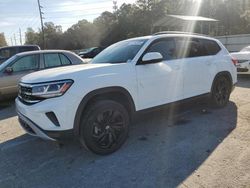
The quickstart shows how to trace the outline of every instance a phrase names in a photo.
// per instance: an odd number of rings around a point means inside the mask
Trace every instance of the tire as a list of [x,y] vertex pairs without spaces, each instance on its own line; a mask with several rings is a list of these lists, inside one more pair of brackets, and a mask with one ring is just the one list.
[[226,78],[228,77],[222,76],[221,76],[217,78],[216,79],[214,82],[211,94],[212,94],[212,103],[214,107],[219,108],[225,107],[228,104],[231,92],[231,85],[229,79]]
[[121,105],[121,104],[111,100],[100,100],[91,105],[84,111],[84,115],[81,122],[80,133],[80,142],[89,150],[96,154],[103,155],[107,155],[112,153],[119,149],[123,145],[126,140],[128,136],[129,128],[129,115],[125,107]]

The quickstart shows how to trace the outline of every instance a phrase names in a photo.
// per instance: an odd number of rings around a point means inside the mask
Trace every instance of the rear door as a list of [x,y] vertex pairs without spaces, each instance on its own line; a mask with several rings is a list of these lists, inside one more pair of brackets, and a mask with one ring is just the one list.
[[179,47],[177,48],[182,50],[179,52],[182,59],[183,77],[184,77],[183,81],[184,87],[183,85],[184,98],[188,98],[196,96],[203,94],[209,93],[211,89],[211,84],[215,75],[217,69],[214,60],[215,60],[213,55],[210,55],[205,43],[208,39],[192,38],[176,38],[176,43]]
[[44,68],[50,68],[64,66],[70,65],[72,64],[68,57],[67,57],[62,53],[44,53],[43,56],[44,64]]

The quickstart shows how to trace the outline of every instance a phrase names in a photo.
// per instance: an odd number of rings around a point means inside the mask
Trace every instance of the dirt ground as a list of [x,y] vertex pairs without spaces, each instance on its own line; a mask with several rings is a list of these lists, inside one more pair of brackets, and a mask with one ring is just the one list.
[[240,78],[237,86],[231,96],[229,105],[225,108],[216,110],[210,108],[205,104],[191,104],[183,106],[174,114],[171,109],[157,111],[139,115],[132,124],[128,140],[120,150],[110,156],[98,156],[83,149],[77,141],[68,141],[62,146],[56,143],[43,140],[29,136],[19,126],[16,115],[13,101],[0,103],[0,188],[17,187],[36,187],[40,188],[47,187],[55,188],[82,187],[115,187],[140,187],[145,188],[150,187],[180,187],[184,188],[191,187],[243,187],[250,188],[250,77],[245,76]]

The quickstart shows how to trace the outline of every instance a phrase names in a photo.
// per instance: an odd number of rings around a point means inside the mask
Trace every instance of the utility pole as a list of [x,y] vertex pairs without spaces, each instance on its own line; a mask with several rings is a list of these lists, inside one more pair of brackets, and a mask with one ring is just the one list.
[[15,45],[17,45],[15,33],[14,32],[14,37]]
[[43,15],[42,17],[43,11],[42,13],[41,8],[43,8],[40,4],[40,0],[37,0],[38,4],[39,11],[40,17],[41,26],[42,34],[43,45],[43,49],[45,49],[45,37],[44,33],[43,20]]
[[13,41],[11,36],[10,40],[11,38],[11,46],[13,46]]
[[21,28],[19,28],[19,31],[20,43],[22,46],[22,39]]

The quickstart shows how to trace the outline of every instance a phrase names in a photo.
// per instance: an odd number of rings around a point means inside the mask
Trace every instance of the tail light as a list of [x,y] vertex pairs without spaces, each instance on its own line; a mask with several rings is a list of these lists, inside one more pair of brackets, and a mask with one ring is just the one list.
[[238,60],[234,59],[232,59],[232,62],[236,67],[238,63]]

